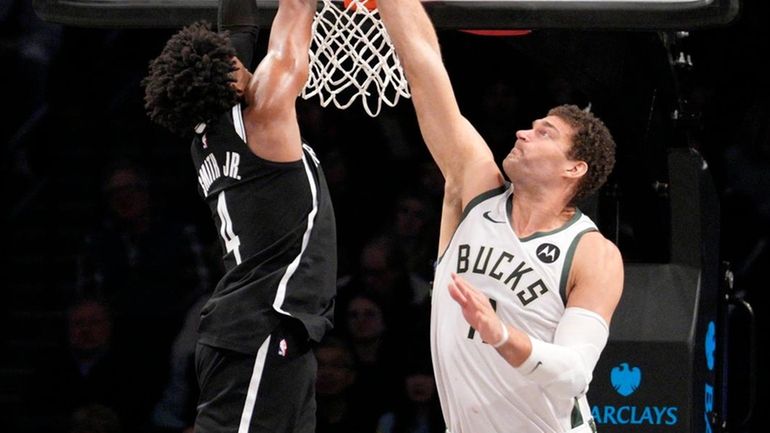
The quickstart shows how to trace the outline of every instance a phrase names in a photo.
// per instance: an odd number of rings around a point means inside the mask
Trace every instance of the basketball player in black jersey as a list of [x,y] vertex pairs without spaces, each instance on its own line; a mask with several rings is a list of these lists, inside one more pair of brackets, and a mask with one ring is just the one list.
[[315,431],[315,385],[316,363],[310,345],[319,341],[332,326],[336,273],[336,240],[334,215],[325,179],[313,151],[301,139],[295,108],[296,99],[308,78],[308,51],[316,0],[281,0],[271,30],[267,53],[254,73],[250,73],[256,34],[256,8],[252,0],[224,0],[220,5],[220,25],[228,32],[217,34],[201,23],[193,24],[172,37],[158,58],[151,63],[149,76],[144,80],[146,107],[151,119],[173,131],[193,136],[192,155],[198,176],[199,192],[209,206],[219,235],[227,271],[202,310],[199,341],[196,352],[196,366],[201,392],[195,426],[196,433],[225,432],[285,432],[308,433]]

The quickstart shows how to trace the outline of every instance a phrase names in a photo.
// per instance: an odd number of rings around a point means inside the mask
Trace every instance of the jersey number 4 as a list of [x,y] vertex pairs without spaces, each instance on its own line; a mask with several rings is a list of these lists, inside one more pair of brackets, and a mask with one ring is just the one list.
[[241,263],[240,246],[240,238],[234,233],[233,224],[228,211],[224,190],[218,194],[217,211],[220,218],[220,234],[224,241],[227,253],[233,252],[234,257],[237,265]]

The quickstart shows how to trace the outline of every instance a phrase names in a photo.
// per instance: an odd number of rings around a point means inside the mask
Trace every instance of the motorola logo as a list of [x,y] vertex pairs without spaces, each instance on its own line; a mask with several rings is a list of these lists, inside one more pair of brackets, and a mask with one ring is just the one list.
[[560,252],[559,248],[552,244],[548,243],[544,243],[539,246],[536,251],[536,255],[542,262],[547,263],[552,263],[556,261],[560,256]]

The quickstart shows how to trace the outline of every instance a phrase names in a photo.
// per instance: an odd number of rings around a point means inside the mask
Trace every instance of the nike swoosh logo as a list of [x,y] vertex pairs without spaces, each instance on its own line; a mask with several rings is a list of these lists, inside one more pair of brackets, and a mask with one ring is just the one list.
[[505,221],[499,221],[492,218],[489,215],[491,211],[488,211],[483,214],[483,216],[484,218],[494,223],[503,224],[507,222]]
[[538,361],[535,366],[529,373],[530,374],[532,373],[539,368],[542,364],[542,362],[540,361]]

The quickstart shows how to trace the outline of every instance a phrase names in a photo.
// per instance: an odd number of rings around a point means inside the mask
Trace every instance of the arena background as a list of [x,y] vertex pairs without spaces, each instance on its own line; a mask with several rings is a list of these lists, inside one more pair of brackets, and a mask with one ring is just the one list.
[[[743,1],[740,14],[731,24],[690,30],[686,33],[649,31],[537,29],[527,36],[495,38],[442,29],[439,35],[447,65],[463,112],[486,138],[499,161],[513,142],[515,132],[556,104],[566,102],[588,105],[610,125],[618,143],[618,165],[607,186],[588,205],[604,233],[618,243],[627,263],[666,263],[672,260],[672,245],[680,234],[673,231],[669,212],[670,150],[693,148],[706,161],[719,204],[702,210],[718,218],[718,242],[703,243],[720,261],[720,272],[729,268],[736,278],[729,298],[746,300],[753,308],[759,330],[768,322],[767,280],[770,275],[770,89],[767,66],[769,9],[763,1]],[[113,29],[83,28],[43,22],[27,0],[3,0],[0,4],[0,82],[5,110],[0,128],[4,228],[0,316],[0,431],[26,431],[30,408],[26,398],[36,364],[63,347],[65,308],[81,294],[80,269],[84,242],[105,217],[104,176],[117,162],[130,161],[146,170],[155,212],[175,228],[194,227],[205,247],[217,240],[205,208],[196,195],[196,178],[189,156],[189,144],[150,124],[144,115],[140,84],[149,60],[159,52],[172,29]],[[340,276],[355,275],[364,243],[387,228],[399,197],[408,189],[436,195],[435,176],[420,138],[409,100],[373,119],[356,107],[346,111],[321,107],[313,99],[298,102],[303,135],[315,147],[327,171],[337,210],[340,239]],[[750,320],[738,312],[731,329],[719,334],[721,347],[731,349],[723,359],[729,367],[726,409],[731,431],[762,431],[756,416],[743,423],[753,396],[767,385],[765,348],[751,345]],[[167,372],[160,371],[150,389],[159,396]],[[146,353],[162,364],[168,352]],[[646,431],[673,431],[660,427]],[[751,362],[755,350],[758,362]]]

